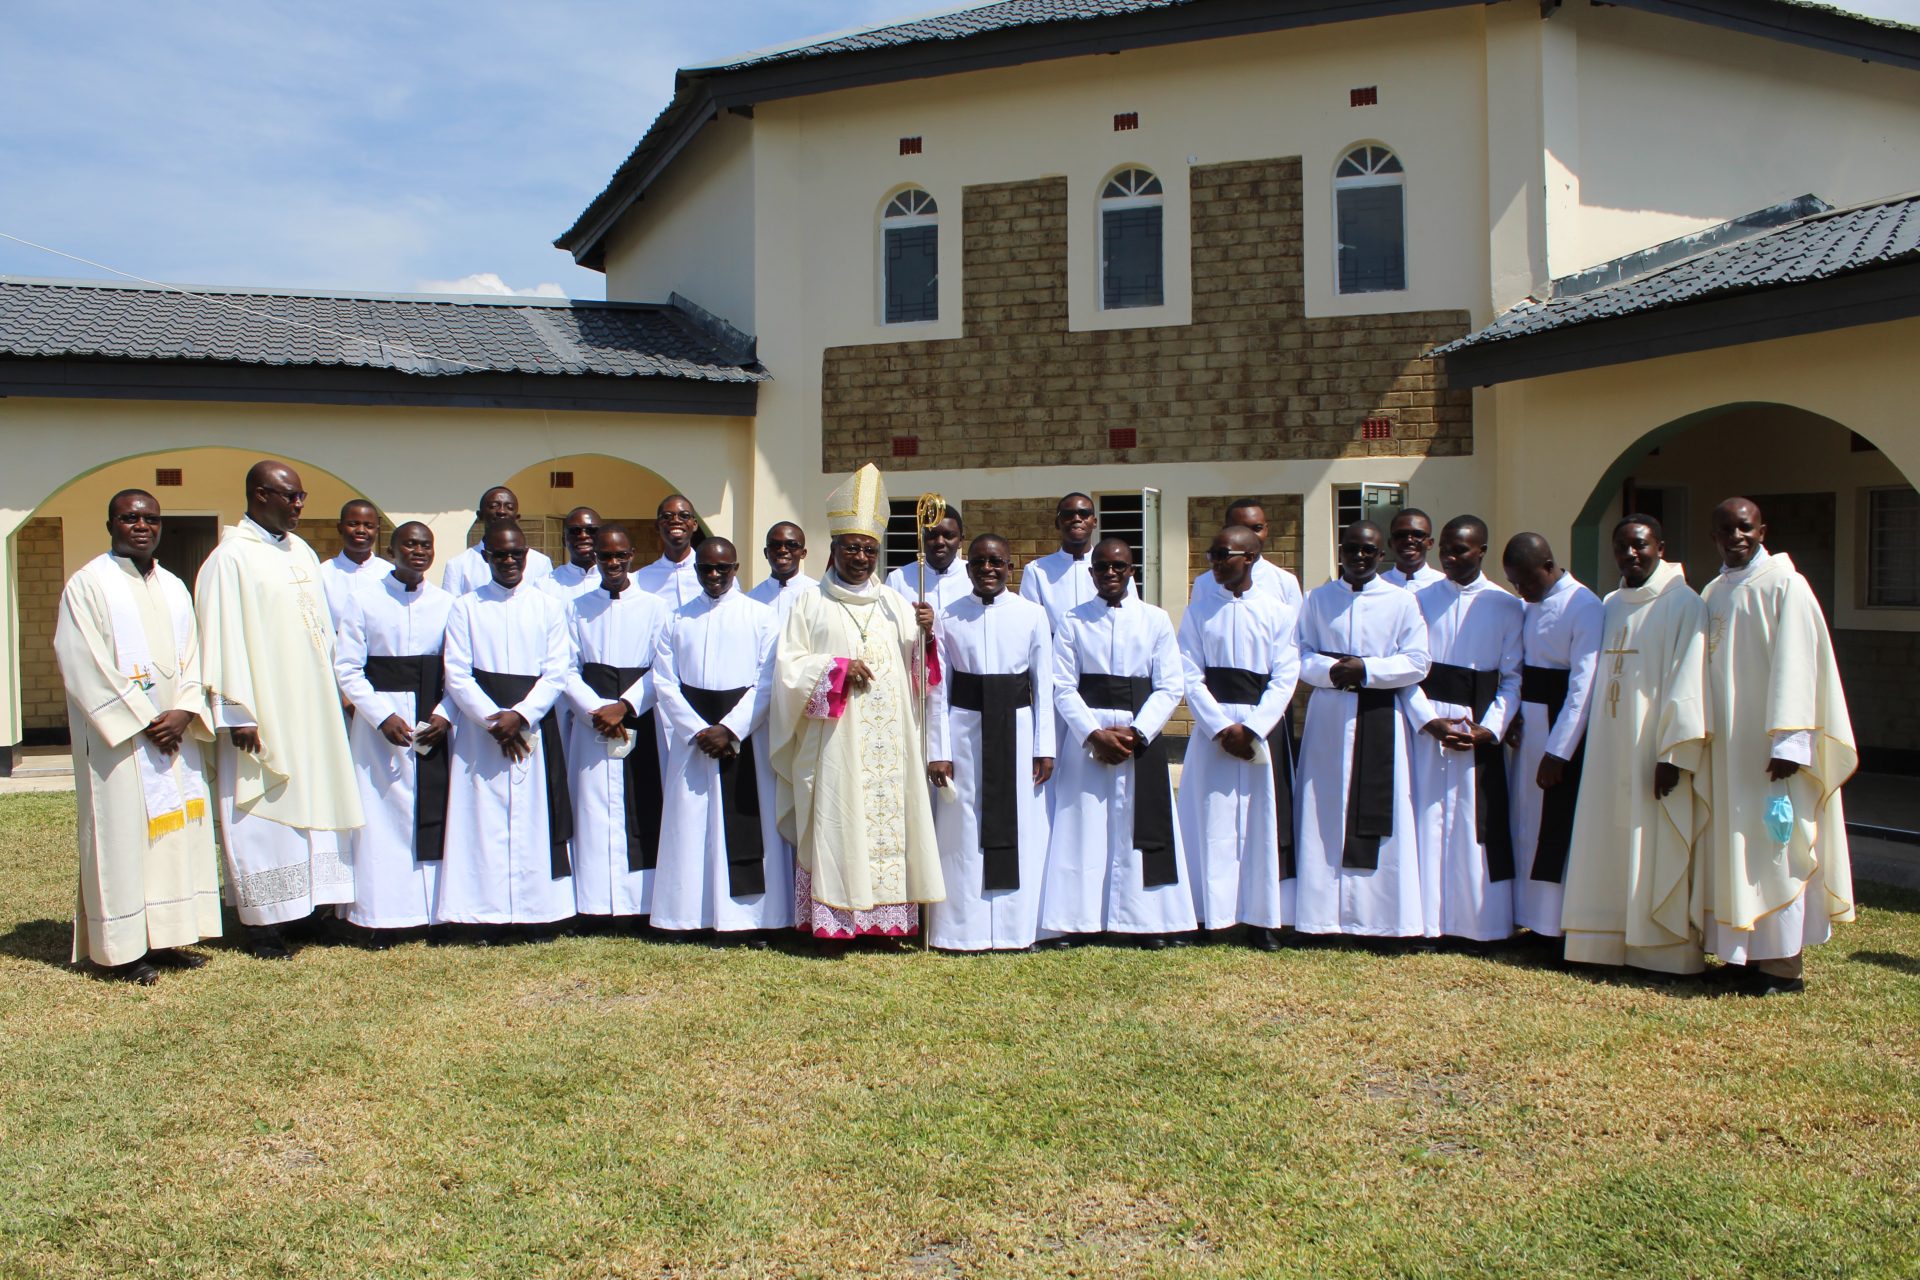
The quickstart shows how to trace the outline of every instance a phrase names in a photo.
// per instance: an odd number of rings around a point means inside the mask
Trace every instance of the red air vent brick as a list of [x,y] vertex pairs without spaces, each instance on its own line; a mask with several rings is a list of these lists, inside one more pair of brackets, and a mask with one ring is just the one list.
[[176,487],[184,485],[183,470],[179,468],[157,468],[155,472],[155,487]]
[[550,476],[550,482],[549,487],[555,489],[569,489],[574,487],[574,473],[570,471],[551,471]]
[[893,436],[891,443],[892,456],[906,458],[919,456],[919,438],[915,436]]
[[1363,420],[1362,440],[1381,440],[1393,438],[1393,422],[1390,418],[1376,417]]
[[1130,131],[1139,129],[1139,117],[1138,112],[1126,112],[1124,113],[1116,113],[1113,118],[1113,127],[1115,131]]
[[899,155],[922,155],[923,147],[923,140],[921,136],[912,136],[899,138]]
[[1122,428],[1110,428],[1109,433],[1109,448],[1116,450],[1129,450],[1137,447],[1137,428],[1129,427]]
[[1374,106],[1378,104],[1378,86],[1366,86],[1350,89],[1350,107]]

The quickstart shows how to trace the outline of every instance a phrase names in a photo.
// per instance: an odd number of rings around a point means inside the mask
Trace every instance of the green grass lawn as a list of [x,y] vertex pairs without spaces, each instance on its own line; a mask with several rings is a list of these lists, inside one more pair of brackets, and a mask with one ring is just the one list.
[[1884,892],[1810,964],[1808,996],[1762,1000],[1557,972],[1515,956],[1387,955],[1338,945],[1267,955],[1223,947],[1154,954],[1096,948],[1031,956],[855,955],[840,962],[599,937],[504,949],[311,947],[278,965],[214,944],[209,966],[136,990],[66,968],[74,877],[70,796],[0,800],[0,1271],[8,1275],[967,1276],[1920,1276],[1920,896]]

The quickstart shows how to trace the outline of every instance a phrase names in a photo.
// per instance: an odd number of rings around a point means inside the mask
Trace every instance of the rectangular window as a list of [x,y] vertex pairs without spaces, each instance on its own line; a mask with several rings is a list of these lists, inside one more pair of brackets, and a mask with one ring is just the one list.
[[1871,607],[1920,607],[1920,496],[1913,487],[1874,489],[1868,494],[1866,604]]
[[1337,286],[1342,294],[1405,290],[1403,187],[1397,184],[1385,186],[1364,186],[1341,188],[1336,193],[1339,249]]
[[883,563],[880,570],[882,576],[896,568],[915,563],[921,546],[917,521],[917,498],[911,499],[890,499],[890,513],[882,550]]
[[1098,538],[1114,537],[1123,539],[1128,543],[1135,565],[1135,582],[1144,600],[1158,604],[1160,595],[1157,567],[1159,535],[1159,490],[1150,488],[1136,491],[1097,495],[1095,500],[1099,516]]
[[1162,239],[1163,207],[1155,206],[1103,210],[1103,308],[1109,309],[1163,305],[1164,299],[1162,264]]
[[912,227],[887,228],[884,233],[885,261],[885,322],[890,324],[930,321],[938,319],[937,275],[938,260],[936,224]]
[[1399,483],[1371,483],[1335,487],[1333,494],[1333,542],[1337,549],[1340,537],[1348,525],[1360,520],[1369,520],[1377,523],[1385,532],[1398,511],[1407,505],[1407,486]]

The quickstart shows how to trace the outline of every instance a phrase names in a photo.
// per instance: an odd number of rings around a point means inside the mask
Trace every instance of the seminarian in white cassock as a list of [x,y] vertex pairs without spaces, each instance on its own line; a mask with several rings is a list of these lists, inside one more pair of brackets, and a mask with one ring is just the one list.
[[1149,946],[1197,928],[1192,892],[1181,880],[1181,846],[1162,731],[1184,693],[1184,675],[1172,625],[1165,612],[1132,594],[1132,552],[1123,540],[1107,539],[1097,543],[1089,560],[1099,596],[1069,612],[1054,639],[1055,702],[1067,733],[1059,752],[1046,883],[1042,903],[1041,928],[1065,934],[1145,934]]
[[1301,738],[1295,927],[1302,932],[1389,937],[1421,936],[1425,931],[1418,828],[1412,799],[1410,693],[1430,668],[1426,626],[1414,594],[1379,579],[1383,537],[1377,525],[1361,521],[1344,531],[1340,546],[1341,576],[1312,590],[1306,597],[1300,622],[1301,680],[1313,689]]
[[1004,539],[984,534],[973,542],[965,559],[974,592],[945,605],[935,624],[945,671],[930,705],[930,760],[952,767],[933,808],[947,897],[928,908],[928,945],[952,951],[1018,950],[1033,946],[1037,938],[1049,836],[1046,780],[1054,768],[1053,643],[1045,609],[1006,590],[1013,559]]
[[1194,595],[1176,636],[1184,665],[1185,695],[1193,720],[1177,801],[1188,878],[1200,924],[1213,932],[1244,923],[1254,930],[1248,941],[1263,948],[1274,943],[1270,932],[1293,924],[1295,906],[1293,766],[1288,712],[1299,673],[1298,608],[1257,586],[1258,541],[1251,531],[1235,525],[1217,535],[1209,551],[1215,590]]
[[673,613],[659,641],[653,676],[657,706],[668,740],[661,846],[652,899],[652,927],[675,931],[713,930],[717,939],[739,938],[763,946],[762,931],[791,926],[795,917],[791,848],[778,838],[776,789],[767,733],[777,632],[775,611],[737,588],[738,552],[727,538],[708,538],[694,554],[703,593]]
[[339,625],[335,668],[340,689],[354,709],[348,732],[367,824],[354,833],[355,897],[341,912],[352,925],[375,930],[411,929],[436,923],[440,868],[444,850],[451,764],[446,738],[453,716],[444,699],[443,643],[454,596],[421,577],[432,561],[433,536],[424,524],[409,522],[396,529],[392,540],[399,566],[378,582],[362,585],[349,596]]
[[1420,832],[1425,933],[1487,942],[1512,935],[1514,863],[1504,736],[1519,707],[1525,605],[1518,597],[1497,586],[1481,571],[1488,535],[1484,522],[1466,515],[1450,521],[1442,530],[1440,548],[1445,573],[1441,580],[1413,590],[1428,629],[1429,671],[1409,694],[1414,800]]
[[567,676],[565,727],[573,818],[572,861],[575,908],[580,915],[600,918],[635,917],[648,913],[658,857],[662,807],[661,742],[652,665],[672,608],[659,596],[640,590],[629,575],[633,549],[628,534],[618,526],[606,526],[596,534],[596,554],[600,559],[594,587],[564,605],[573,662]]
[[568,846],[572,823],[565,756],[555,705],[564,692],[572,658],[562,605],[523,574],[527,546],[516,522],[490,525],[483,543],[496,578],[454,601],[444,647],[446,696],[456,711],[446,849],[440,886],[440,916],[449,923],[478,925],[545,924],[573,915],[575,906]]

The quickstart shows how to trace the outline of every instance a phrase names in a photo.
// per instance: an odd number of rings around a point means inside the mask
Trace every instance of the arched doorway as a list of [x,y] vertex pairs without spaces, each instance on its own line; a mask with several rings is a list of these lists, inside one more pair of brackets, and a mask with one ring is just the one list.
[[1606,537],[1614,522],[1629,510],[1657,516],[1667,528],[1669,557],[1685,564],[1688,580],[1697,590],[1718,572],[1718,555],[1709,538],[1710,511],[1727,496],[1748,496],[1761,506],[1769,528],[1768,550],[1788,553],[1811,584],[1827,616],[1850,699],[1856,734],[1869,768],[1920,773],[1920,502],[1911,479],[1871,440],[1833,419],[1781,403],[1744,402],[1722,405],[1671,420],[1646,433],[1620,455],[1595,486],[1573,527],[1573,566],[1578,576],[1605,590],[1617,579]]
[[[567,560],[563,531],[565,513],[579,506],[591,507],[605,523],[622,525],[633,539],[637,566],[658,557],[659,543],[654,520],[659,503],[677,490],[671,480],[629,461],[598,454],[575,454],[551,458],[519,470],[504,481],[520,501],[522,527],[531,546],[544,552],[558,564]],[[483,528],[477,520],[470,525],[460,547],[441,547],[438,558],[443,566],[455,553],[479,541]]]
[[[11,535],[17,607],[16,654],[20,681],[22,725],[26,742],[63,740],[66,729],[64,694],[51,646],[64,581],[88,561],[109,548],[104,512],[111,494],[130,487],[154,492],[167,516],[159,560],[191,586],[199,568],[218,540],[220,529],[236,522],[245,510],[244,477],[261,453],[224,447],[206,447],[128,457],[83,473],[49,495]],[[309,496],[299,531],[323,560],[338,552],[337,513],[345,501],[362,495],[350,482],[316,465],[290,458]]]

